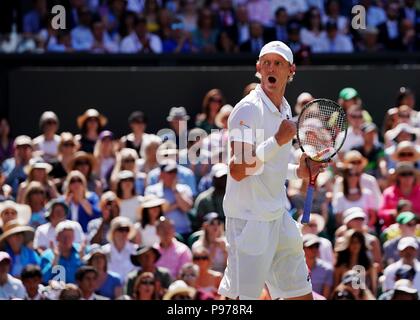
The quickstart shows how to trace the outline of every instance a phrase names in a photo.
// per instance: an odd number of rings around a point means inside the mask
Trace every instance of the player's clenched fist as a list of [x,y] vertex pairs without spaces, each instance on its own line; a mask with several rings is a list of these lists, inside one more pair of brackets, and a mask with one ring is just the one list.
[[275,140],[276,138],[278,144],[281,145],[288,143],[296,134],[296,126],[295,122],[288,120],[283,120],[276,134],[275,135]]

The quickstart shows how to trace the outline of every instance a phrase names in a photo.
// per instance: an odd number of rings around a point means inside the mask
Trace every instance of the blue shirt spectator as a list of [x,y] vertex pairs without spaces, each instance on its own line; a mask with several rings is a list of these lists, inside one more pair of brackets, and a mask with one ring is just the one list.
[[[194,197],[197,195],[197,191],[195,175],[194,174],[189,168],[179,165],[177,167],[177,179],[178,183],[187,185],[191,190]],[[148,175],[147,181],[147,185],[150,186],[158,183],[161,171],[162,170],[158,167],[150,171]],[[145,193],[146,195],[146,190]]]

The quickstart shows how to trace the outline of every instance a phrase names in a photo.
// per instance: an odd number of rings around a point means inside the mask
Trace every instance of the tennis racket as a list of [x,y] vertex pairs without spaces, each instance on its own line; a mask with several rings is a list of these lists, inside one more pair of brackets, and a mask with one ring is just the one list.
[[301,222],[308,223],[312,206],[314,188],[318,173],[313,175],[311,169],[311,161],[318,162],[327,162],[336,155],[341,148],[346,138],[348,125],[347,122],[346,114],[342,107],[333,101],[326,99],[315,99],[305,105],[300,114],[297,123],[297,138],[300,149],[309,157],[305,159],[309,174],[309,184],[306,195],[304,206],[303,216]]

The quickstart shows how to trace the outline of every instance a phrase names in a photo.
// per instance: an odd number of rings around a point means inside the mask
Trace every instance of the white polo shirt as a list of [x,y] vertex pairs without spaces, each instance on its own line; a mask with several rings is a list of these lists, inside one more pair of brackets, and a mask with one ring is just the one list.
[[[226,217],[237,218],[251,220],[269,221],[279,218],[287,209],[289,203],[286,194],[285,182],[287,178],[295,178],[295,165],[289,165],[292,141],[282,146],[274,157],[264,163],[259,172],[252,176],[247,177],[239,182],[234,179],[228,174],[226,190],[223,204]],[[229,149],[232,141],[243,142],[257,146],[265,140],[273,136],[277,131],[283,119],[292,118],[291,108],[284,97],[279,111],[263,91],[259,84],[254,90],[236,105],[228,120],[229,138]]]

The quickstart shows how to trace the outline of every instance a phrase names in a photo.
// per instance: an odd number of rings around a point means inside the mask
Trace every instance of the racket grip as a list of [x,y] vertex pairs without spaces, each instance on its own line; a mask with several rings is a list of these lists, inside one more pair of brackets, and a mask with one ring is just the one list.
[[309,222],[312,205],[313,199],[314,186],[310,185],[309,185],[307,189],[305,202],[304,205],[304,209],[302,218],[301,223],[304,224],[308,223]]

